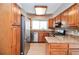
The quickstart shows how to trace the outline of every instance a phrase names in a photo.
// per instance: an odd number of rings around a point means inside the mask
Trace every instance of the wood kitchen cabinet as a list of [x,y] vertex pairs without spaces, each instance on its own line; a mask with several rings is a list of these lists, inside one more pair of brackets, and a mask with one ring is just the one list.
[[16,4],[12,3],[14,4],[10,3],[0,3],[0,28],[1,26],[0,31],[1,35],[0,36],[0,54],[3,55],[1,54],[6,55],[14,55],[12,54],[16,55],[14,54],[20,54],[20,30],[21,32],[20,22],[21,18],[20,20],[21,15],[20,11],[21,12],[19,8]]
[[13,26],[12,29],[12,38],[13,36],[12,40],[13,38],[12,42],[12,46],[11,51],[12,49],[11,53],[15,55],[16,53],[16,55],[19,54],[20,54],[20,41],[21,37],[20,39],[21,34],[20,36],[21,32],[20,34],[21,30],[20,26]]
[[[61,20],[66,22],[68,26],[72,27],[77,26],[77,22],[78,18],[77,20],[78,14],[77,16],[78,11],[78,7],[77,4],[75,4],[60,14],[59,16],[61,16]],[[56,19],[58,17],[57,15]]]
[[67,55],[67,49],[51,49],[50,52],[51,55]]
[[61,20],[61,15],[60,14],[55,17],[55,21],[54,22]]
[[79,55],[79,44],[75,43],[76,44],[69,44],[69,55]]
[[21,12],[19,7],[15,4],[12,4],[12,16],[13,14],[12,19],[12,24],[15,25],[20,25],[21,23],[21,19],[20,21],[21,16]]
[[59,15],[61,14],[57,15],[55,20],[58,21],[56,20],[61,20],[61,15]]
[[52,28],[54,25],[56,20],[56,16],[55,18],[52,18],[48,20],[48,28]]
[[77,6],[77,16],[76,14],[77,20],[77,27],[79,27],[79,4],[77,4],[76,8]]
[[53,43],[49,43],[47,47],[48,48],[47,53],[49,55],[67,55],[68,53],[68,44],[63,44],[65,43],[61,44],[57,43],[58,44]]
[[48,22],[48,28],[52,28],[53,26],[53,19],[49,19]]
[[48,32],[43,31],[45,32],[41,31],[38,33],[38,42],[41,43],[45,43],[46,41],[45,36],[48,36]]
[[48,28],[52,28],[54,25],[56,21],[61,20],[61,15],[59,15],[54,18],[49,19],[48,22]]
[[20,54],[20,45],[21,33],[21,12],[19,8],[16,4],[12,4],[12,16],[13,14],[12,18],[13,16],[12,21],[12,28],[11,26],[12,32],[12,38],[13,36],[12,40],[13,38],[12,43],[12,54]]
[[69,49],[69,55],[79,55],[79,47],[78,49],[74,48],[76,49],[72,48],[74,49]]
[[[65,21],[69,27],[79,27],[79,15],[78,17],[79,13],[79,4],[75,4],[73,5],[61,13],[52,19],[55,19],[55,21],[60,20]],[[53,20],[53,22],[54,22],[54,21]]]
[[12,20],[11,15],[11,4],[8,4],[4,3],[6,4],[0,3],[0,55],[9,54],[11,54],[11,45],[12,47],[11,43],[12,45],[12,41],[11,28],[11,18]]
[[76,26],[77,26],[77,4],[74,5],[70,8],[68,10],[68,18],[69,26],[73,26],[71,27]]
[[48,43],[47,46],[47,54],[50,55],[79,55],[79,43]]
[[67,10],[59,15],[61,15],[61,21],[67,22],[65,23],[68,24],[68,10]]

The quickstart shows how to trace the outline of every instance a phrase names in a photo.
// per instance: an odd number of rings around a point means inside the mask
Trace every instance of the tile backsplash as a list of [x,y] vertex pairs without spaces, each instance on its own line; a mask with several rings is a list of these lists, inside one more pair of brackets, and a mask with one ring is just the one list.
[[79,31],[78,30],[70,29],[66,29],[66,34],[75,35],[75,36],[79,36]]

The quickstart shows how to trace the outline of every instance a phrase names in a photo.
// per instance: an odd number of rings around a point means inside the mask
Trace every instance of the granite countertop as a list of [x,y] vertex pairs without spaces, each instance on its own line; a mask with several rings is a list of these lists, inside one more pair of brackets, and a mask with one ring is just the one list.
[[66,36],[61,36],[49,37],[45,37],[46,41],[49,43],[79,43],[79,36],[77,36],[65,35]]

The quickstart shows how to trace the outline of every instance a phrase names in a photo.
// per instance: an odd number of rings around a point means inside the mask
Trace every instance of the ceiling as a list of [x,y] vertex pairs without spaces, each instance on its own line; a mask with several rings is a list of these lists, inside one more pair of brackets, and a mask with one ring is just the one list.
[[55,16],[63,11],[72,5],[74,4],[72,3],[20,3],[22,7],[25,11],[27,13],[31,13],[35,14],[35,11],[34,6],[38,5],[36,6],[40,5],[44,6],[48,6],[46,13],[47,14],[53,14],[53,16]]

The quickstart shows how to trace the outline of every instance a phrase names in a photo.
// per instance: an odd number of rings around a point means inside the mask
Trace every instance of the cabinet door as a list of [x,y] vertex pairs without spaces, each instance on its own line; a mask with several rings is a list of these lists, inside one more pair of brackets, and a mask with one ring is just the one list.
[[75,44],[69,44],[69,54],[72,55],[79,55],[79,44],[77,43]]
[[20,29],[21,31],[20,26],[13,26],[12,29],[12,38],[13,36],[12,40],[13,38],[12,43],[12,54],[16,55],[14,54],[20,54],[20,35],[21,37],[20,33],[21,35],[20,31],[21,33]]
[[79,27],[79,4],[77,4],[77,16],[76,14],[77,20],[77,27]]
[[41,43],[39,42],[44,42],[43,37],[42,39],[43,35],[43,32],[39,32],[38,35],[38,42]]
[[46,41],[45,37],[49,35],[48,32],[44,32],[43,35],[44,42],[46,42]]
[[59,20],[61,20],[61,16],[60,13],[57,17],[56,15],[56,21]]
[[39,41],[41,43],[45,43],[46,41],[45,36],[48,36],[48,33],[46,32],[39,32],[38,36],[39,36],[38,42]]
[[3,55],[1,54],[6,55],[6,54],[9,55],[11,54],[11,50],[12,38],[11,33],[12,35],[10,27],[11,23],[10,25],[11,21],[11,18],[12,20],[11,15],[11,4],[9,3],[0,3],[0,55]]
[[48,27],[51,28],[53,27],[53,19],[49,19],[48,22]]
[[65,22],[66,25],[68,25],[68,11],[67,10],[61,14],[61,19],[64,23]]
[[69,25],[72,26],[77,26],[77,5],[73,5],[69,10],[68,17]]
[[15,25],[20,25],[21,23],[20,19],[21,17],[21,12],[19,8],[16,4],[12,4],[12,16],[13,14],[12,19],[12,24]]
[[74,25],[77,26],[77,22],[78,18],[77,20],[78,14],[77,16],[78,10],[78,8],[77,3],[74,7],[74,12],[75,12],[73,16],[74,16]]
[[55,17],[55,22],[62,20],[61,19],[61,15],[59,15]]
[[68,16],[68,22],[69,26],[73,26],[74,22],[73,17],[73,8],[72,7],[67,11],[69,11]]

